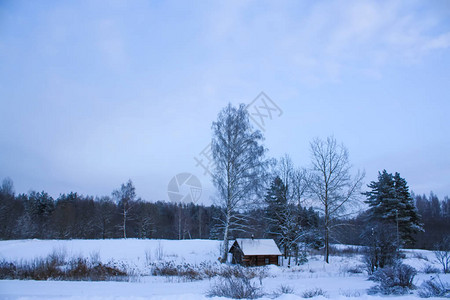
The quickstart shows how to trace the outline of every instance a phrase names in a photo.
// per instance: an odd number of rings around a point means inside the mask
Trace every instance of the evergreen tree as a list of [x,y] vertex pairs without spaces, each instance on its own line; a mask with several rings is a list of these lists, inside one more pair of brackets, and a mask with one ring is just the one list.
[[270,237],[274,238],[277,243],[283,250],[285,257],[295,255],[297,264],[299,261],[299,244],[307,245],[315,247],[321,244],[317,237],[317,228],[319,224],[319,219],[318,215],[311,207],[308,209],[302,207],[298,204],[293,203],[287,199],[286,192],[287,186],[278,175],[272,182],[270,187],[267,191],[265,199],[266,205],[265,211],[267,227],[267,232]]
[[399,206],[396,212],[396,222],[398,222],[399,232],[401,240],[407,243],[412,244],[416,241],[414,235],[423,230],[423,225],[420,221],[420,217],[414,203],[414,201],[409,191],[409,188],[405,179],[401,177],[397,171],[394,176],[394,185],[396,193],[396,198],[399,199]]
[[372,223],[384,223],[394,225],[398,233],[398,239],[407,244],[412,244],[415,240],[413,235],[423,230],[419,215],[416,208],[405,179],[401,177],[399,173],[393,175],[384,170],[378,174],[378,181],[371,182],[368,186],[372,190],[363,194],[365,194],[367,198],[366,202],[369,206],[368,216]]
[[27,232],[31,238],[47,238],[52,237],[48,234],[50,234],[50,226],[51,222],[50,217],[51,217],[55,207],[54,199],[47,193],[43,191],[41,193],[33,191],[31,191],[24,205],[25,209],[25,213],[28,215],[27,219],[29,231]]
[[267,230],[270,236],[275,239],[282,248],[286,257],[290,254],[291,250],[295,249],[302,231],[299,218],[299,211],[297,206],[288,202],[286,190],[286,186],[281,178],[278,175],[272,182],[270,187],[267,192],[265,200],[267,204],[266,211],[266,215],[268,226]]
[[281,229],[282,224],[284,220],[284,211],[287,205],[287,200],[285,196],[285,186],[283,182],[278,175],[272,182],[270,187],[267,191],[265,201],[267,205],[266,210],[266,217],[268,226],[267,230],[270,236],[278,240]]

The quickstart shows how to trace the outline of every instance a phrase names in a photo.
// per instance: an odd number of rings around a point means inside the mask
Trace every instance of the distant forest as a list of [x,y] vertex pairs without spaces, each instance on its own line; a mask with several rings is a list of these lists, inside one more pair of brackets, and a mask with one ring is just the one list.
[[[0,189],[0,239],[98,239],[123,238],[125,233],[128,238],[179,239],[212,239],[221,238],[220,226],[218,226],[221,210],[214,205],[208,206],[190,203],[186,204],[167,202],[149,202],[139,199],[130,199],[126,202],[115,199],[120,190],[114,191],[112,197],[107,196],[101,197],[84,196],[74,192],[63,194],[54,200],[46,191],[15,195],[12,180],[5,179]],[[430,249],[445,236],[450,236],[450,200],[447,196],[441,200],[432,192],[430,195],[412,195],[425,231],[417,233],[415,245],[408,245],[415,248]],[[269,237],[267,219],[262,217],[265,213],[264,205],[246,211],[245,225],[246,231],[233,231],[232,237],[249,237],[253,235],[258,238]],[[341,229],[335,236],[332,242],[360,245],[364,243],[361,237],[367,218],[366,213],[362,213],[352,219],[341,220]],[[297,207],[298,217],[301,226],[320,231],[323,220],[312,208]],[[124,213],[126,217],[126,226],[124,230]]]

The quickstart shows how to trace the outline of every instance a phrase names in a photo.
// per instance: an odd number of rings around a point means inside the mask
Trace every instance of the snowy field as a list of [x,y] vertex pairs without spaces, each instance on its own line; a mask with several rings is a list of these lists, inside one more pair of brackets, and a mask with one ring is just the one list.
[[[24,240],[0,241],[0,259],[8,261],[22,261],[47,256],[52,253],[59,253],[69,257],[89,257],[107,263],[113,262],[120,265],[133,275],[127,282],[108,281],[104,282],[80,281],[44,281],[22,280],[0,280],[0,299],[116,299],[212,299],[204,296],[215,281],[215,278],[192,281],[177,277],[151,276],[151,264],[172,261],[177,264],[187,263],[197,265],[203,262],[218,264],[220,242],[207,240],[158,240],[116,239],[112,240]],[[264,299],[272,299],[281,285],[293,288],[293,294],[284,294],[276,298],[281,300],[294,299],[301,299],[304,292],[318,287],[325,292],[328,299],[418,299],[417,290],[408,295],[395,297],[371,296],[367,295],[367,289],[375,284],[371,281],[367,281],[367,273],[353,273],[354,269],[363,269],[360,255],[342,255],[330,257],[330,264],[325,264],[321,256],[310,256],[308,262],[300,266],[291,268],[271,266],[267,268],[268,277],[263,279],[261,287],[266,295]],[[434,260],[433,252],[422,250],[406,250],[404,263],[413,266],[419,272],[413,283],[417,286],[436,274],[425,274],[423,271],[426,266],[440,267]],[[440,274],[440,278],[446,282],[450,282],[450,274]],[[327,299],[321,295],[315,299]]]

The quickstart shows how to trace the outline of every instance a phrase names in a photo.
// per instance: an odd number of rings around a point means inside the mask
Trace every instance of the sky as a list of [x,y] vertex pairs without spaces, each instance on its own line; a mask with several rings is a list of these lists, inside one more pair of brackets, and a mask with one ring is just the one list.
[[200,202],[208,204],[215,193],[210,178],[194,160],[211,141],[211,126],[220,110],[228,104],[250,104],[262,92],[280,109],[265,121],[264,132],[268,157],[279,158],[287,152],[297,167],[309,167],[311,160],[309,144],[315,137],[323,138],[332,135],[347,147],[354,170],[366,170],[365,185],[377,178],[378,171],[399,172],[416,194],[435,192],[440,198],[450,193],[450,1],[444,1],[192,1],[16,1],[0,0],[0,178],[11,177],[17,194],[44,190],[54,197],[71,191],[94,196],[108,195],[129,179],[133,181],[138,196],[149,201],[168,200],[168,184],[177,174],[188,173],[196,176],[203,187]]

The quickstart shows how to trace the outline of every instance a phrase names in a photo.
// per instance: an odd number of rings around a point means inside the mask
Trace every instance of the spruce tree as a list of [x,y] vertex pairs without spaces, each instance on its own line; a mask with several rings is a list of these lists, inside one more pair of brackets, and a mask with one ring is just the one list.
[[401,177],[397,171],[394,176],[394,185],[396,193],[396,197],[399,201],[398,216],[396,216],[398,220],[399,226],[400,237],[404,242],[412,244],[416,241],[415,240],[414,235],[423,230],[423,224],[421,224],[419,215],[413,199],[409,191],[409,188],[405,179]]
[[401,177],[399,173],[391,174],[384,170],[378,174],[378,181],[373,181],[367,186],[372,190],[365,193],[367,200],[365,201],[369,206],[368,214],[371,223],[384,223],[394,225],[397,230],[398,227],[398,239],[405,244],[412,244],[415,242],[414,235],[423,230],[419,215],[416,208],[405,179]]
[[266,210],[266,215],[268,226],[267,230],[270,235],[275,238],[278,238],[284,221],[284,211],[287,205],[287,200],[285,196],[285,186],[283,182],[278,175],[272,182],[270,187],[267,191],[265,201],[267,205]]
[[291,254],[291,251],[297,249],[297,244],[302,234],[302,228],[298,219],[299,217],[298,207],[292,203],[289,203],[286,194],[286,185],[278,175],[272,182],[270,187],[267,191],[265,199],[267,205],[266,210],[266,215],[268,227],[267,230],[270,236],[276,240],[279,245],[283,248],[285,257]]

